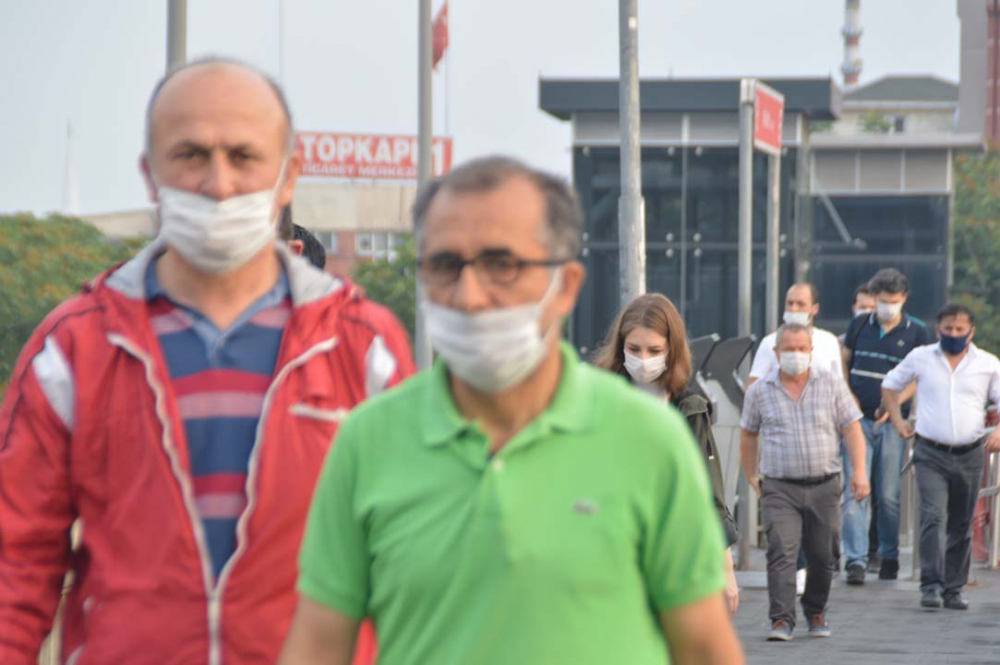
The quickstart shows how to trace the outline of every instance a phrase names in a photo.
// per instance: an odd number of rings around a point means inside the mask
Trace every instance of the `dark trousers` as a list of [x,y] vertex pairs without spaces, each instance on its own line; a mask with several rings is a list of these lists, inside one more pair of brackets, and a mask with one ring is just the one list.
[[933,447],[918,437],[914,452],[916,479],[920,497],[920,535],[921,591],[934,590],[947,594],[959,592],[967,581],[970,564],[972,537],[972,521],[981,481],[984,459],[982,446],[978,446],[966,452],[955,454]]
[[765,478],[762,482],[761,510],[763,523],[768,542],[767,567],[771,622],[783,620],[795,626],[795,577],[797,557],[801,545],[808,561],[806,590],[801,599],[803,610],[807,618],[824,612],[828,601],[833,573],[832,554],[841,522],[840,503],[842,488],[840,476],[835,476],[819,484],[805,485],[774,478]]

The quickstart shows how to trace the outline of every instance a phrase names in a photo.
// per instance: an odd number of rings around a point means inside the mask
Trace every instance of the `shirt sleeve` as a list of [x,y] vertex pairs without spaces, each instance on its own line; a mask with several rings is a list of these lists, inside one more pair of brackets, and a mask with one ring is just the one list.
[[679,412],[671,410],[664,415],[670,420],[665,427],[664,445],[657,448],[661,462],[652,468],[659,469],[642,493],[645,498],[643,538],[640,547],[640,562],[650,597],[657,611],[668,611],[717,594],[723,589],[725,582],[723,555],[725,546],[721,525],[713,510],[712,495],[704,463],[688,428]]
[[861,419],[863,415],[861,411],[858,407],[845,381],[841,380],[835,378],[833,381],[838,428],[842,430],[854,422]]
[[763,339],[756,352],[749,374],[750,378],[760,379],[767,375],[777,364],[777,359],[773,348],[772,348],[774,337],[769,335]]
[[760,382],[757,382],[745,393],[741,423],[741,427],[749,432],[756,434],[760,431],[761,424],[762,419],[759,406]]
[[882,388],[887,388],[891,390],[900,391],[908,385],[916,378],[919,364],[919,357],[921,354],[921,347],[917,347],[908,353],[904,359],[894,368],[887,374],[882,383]]
[[1000,360],[993,358],[992,367],[992,373],[988,388],[988,399],[991,404],[1000,404]]
[[348,417],[341,426],[332,450],[327,456],[315,490],[299,556],[300,574],[298,582],[298,592],[312,600],[355,619],[366,617],[369,593],[369,572],[366,534],[360,519],[354,510],[357,464],[357,449],[352,418]]

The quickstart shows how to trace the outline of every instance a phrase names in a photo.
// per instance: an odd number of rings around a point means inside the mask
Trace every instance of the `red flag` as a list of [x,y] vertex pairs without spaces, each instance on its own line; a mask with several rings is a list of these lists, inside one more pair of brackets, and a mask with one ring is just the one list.
[[440,62],[443,58],[449,44],[448,17],[448,7],[447,0],[446,0],[433,20],[432,33],[433,54],[432,59],[432,65],[435,70]]

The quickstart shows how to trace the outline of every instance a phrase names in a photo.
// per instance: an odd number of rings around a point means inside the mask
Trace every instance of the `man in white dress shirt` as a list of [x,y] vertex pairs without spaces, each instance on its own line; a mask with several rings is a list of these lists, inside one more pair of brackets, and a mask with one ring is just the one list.
[[[915,348],[882,381],[883,404],[894,426],[903,438],[917,437],[913,455],[920,498],[921,605],[932,610],[942,606],[951,609],[963,610],[969,607],[961,592],[969,573],[971,549],[971,523],[978,495],[984,459],[983,446],[990,452],[1000,451],[1000,428],[985,436],[986,404],[1000,402],[1000,359],[970,343],[975,333],[973,311],[961,304],[949,304],[936,316],[940,343]],[[918,384],[915,428],[901,417],[900,392],[913,380]],[[941,552],[942,536],[947,533],[945,552]]]
[[[783,322],[808,326],[811,330],[813,346],[811,368],[832,372],[839,376],[843,376],[841,347],[838,339],[832,332],[812,326],[813,321],[818,314],[819,308],[817,289],[811,283],[795,283],[787,290]],[[757,349],[749,375],[747,387],[757,380],[766,376],[778,366],[776,351],[776,333],[772,332],[763,339]]]

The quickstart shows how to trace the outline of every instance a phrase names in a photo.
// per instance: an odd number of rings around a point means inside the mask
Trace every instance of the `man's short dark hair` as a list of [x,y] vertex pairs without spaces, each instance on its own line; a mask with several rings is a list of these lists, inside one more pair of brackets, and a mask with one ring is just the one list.
[[435,196],[442,190],[462,193],[473,192],[489,192],[499,187],[513,177],[524,177],[537,187],[546,203],[546,236],[543,240],[553,258],[571,260],[577,258],[582,248],[583,213],[574,191],[565,179],[533,168],[513,158],[501,156],[490,156],[466,162],[441,177],[430,181],[421,188],[413,205],[413,219],[419,247],[422,243],[425,216]]
[[856,302],[859,295],[874,295],[869,287],[869,282],[864,282],[857,287],[854,293],[853,301],[851,302]]
[[909,290],[909,283],[905,275],[895,268],[884,268],[875,273],[868,284],[869,291],[874,295],[881,293],[900,294],[908,294]]
[[298,240],[303,242],[303,256],[307,259],[316,267],[320,269],[325,269],[326,263],[326,251],[322,244],[314,234],[304,227],[294,224],[294,230],[293,239]]
[[[818,289],[814,284],[807,282],[796,282],[789,287],[788,292],[795,288],[808,288],[812,303],[810,304],[815,305],[819,303],[819,294]],[[787,291],[786,296],[787,298]]]
[[968,319],[970,326],[975,325],[975,316],[971,308],[964,304],[960,303],[949,303],[942,308],[938,313],[936,319],[939,324],[946,318],[956,317],[964,314]]

